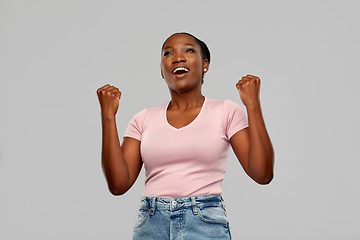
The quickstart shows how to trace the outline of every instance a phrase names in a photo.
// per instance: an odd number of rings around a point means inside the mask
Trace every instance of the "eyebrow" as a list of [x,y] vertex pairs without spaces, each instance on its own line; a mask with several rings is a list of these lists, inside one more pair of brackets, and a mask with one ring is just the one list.
[[[185,44],[182,46],[191,46],[195,47],[195,45],[191,44]],[[170,48],[172,48],[172,46],[167,46],[169,47],[165,47],[163,50]]]

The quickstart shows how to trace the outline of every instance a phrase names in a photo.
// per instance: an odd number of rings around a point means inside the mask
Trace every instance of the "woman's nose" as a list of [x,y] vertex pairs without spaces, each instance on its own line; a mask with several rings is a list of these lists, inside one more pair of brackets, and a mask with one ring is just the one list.
[[176,53],[174,57],[173,63],[187,62],[186,61],[186,59],[183,54],[179,53]]

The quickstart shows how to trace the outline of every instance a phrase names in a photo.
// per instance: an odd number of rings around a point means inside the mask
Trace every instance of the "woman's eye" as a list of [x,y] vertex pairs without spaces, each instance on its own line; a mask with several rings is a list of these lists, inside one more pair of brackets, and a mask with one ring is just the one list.
[[169,52],[167,50],[166,53],[165,51],[163,55],[166,56],[172,53]]
[[195,50],[193,49],[187,49],[186,52],[191,52],[195,53]]

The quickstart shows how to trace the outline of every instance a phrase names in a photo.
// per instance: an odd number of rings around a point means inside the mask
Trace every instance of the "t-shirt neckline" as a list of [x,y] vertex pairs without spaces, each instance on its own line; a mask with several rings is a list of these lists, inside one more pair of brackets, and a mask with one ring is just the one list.
[[167,117],[167,110],[170,103],[170,101],[166,104],[165,105],[164,114],[164,118],[167,125],[173,129],[177,130],[181,130],[186,128],[193,124],[200,116],[203,111],[205,105],[207,101],[207,97],[203,97],[205,98],[200,110],[200,111],[194,119],[188,124],[180,128],[177,128],[173,126],[168,122]]

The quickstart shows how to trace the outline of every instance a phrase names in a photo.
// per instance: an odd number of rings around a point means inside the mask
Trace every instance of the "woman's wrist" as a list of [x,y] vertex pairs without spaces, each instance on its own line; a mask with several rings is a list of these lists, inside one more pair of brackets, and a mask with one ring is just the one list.
[[105,122],[111,122],[116,120],[115,114],[103,114],[102,112],[101,117],[102,121]]
[[261,111],[261,105],[259,101],[258,102],[250,103],[246,104],[245,106],[248,111]]

